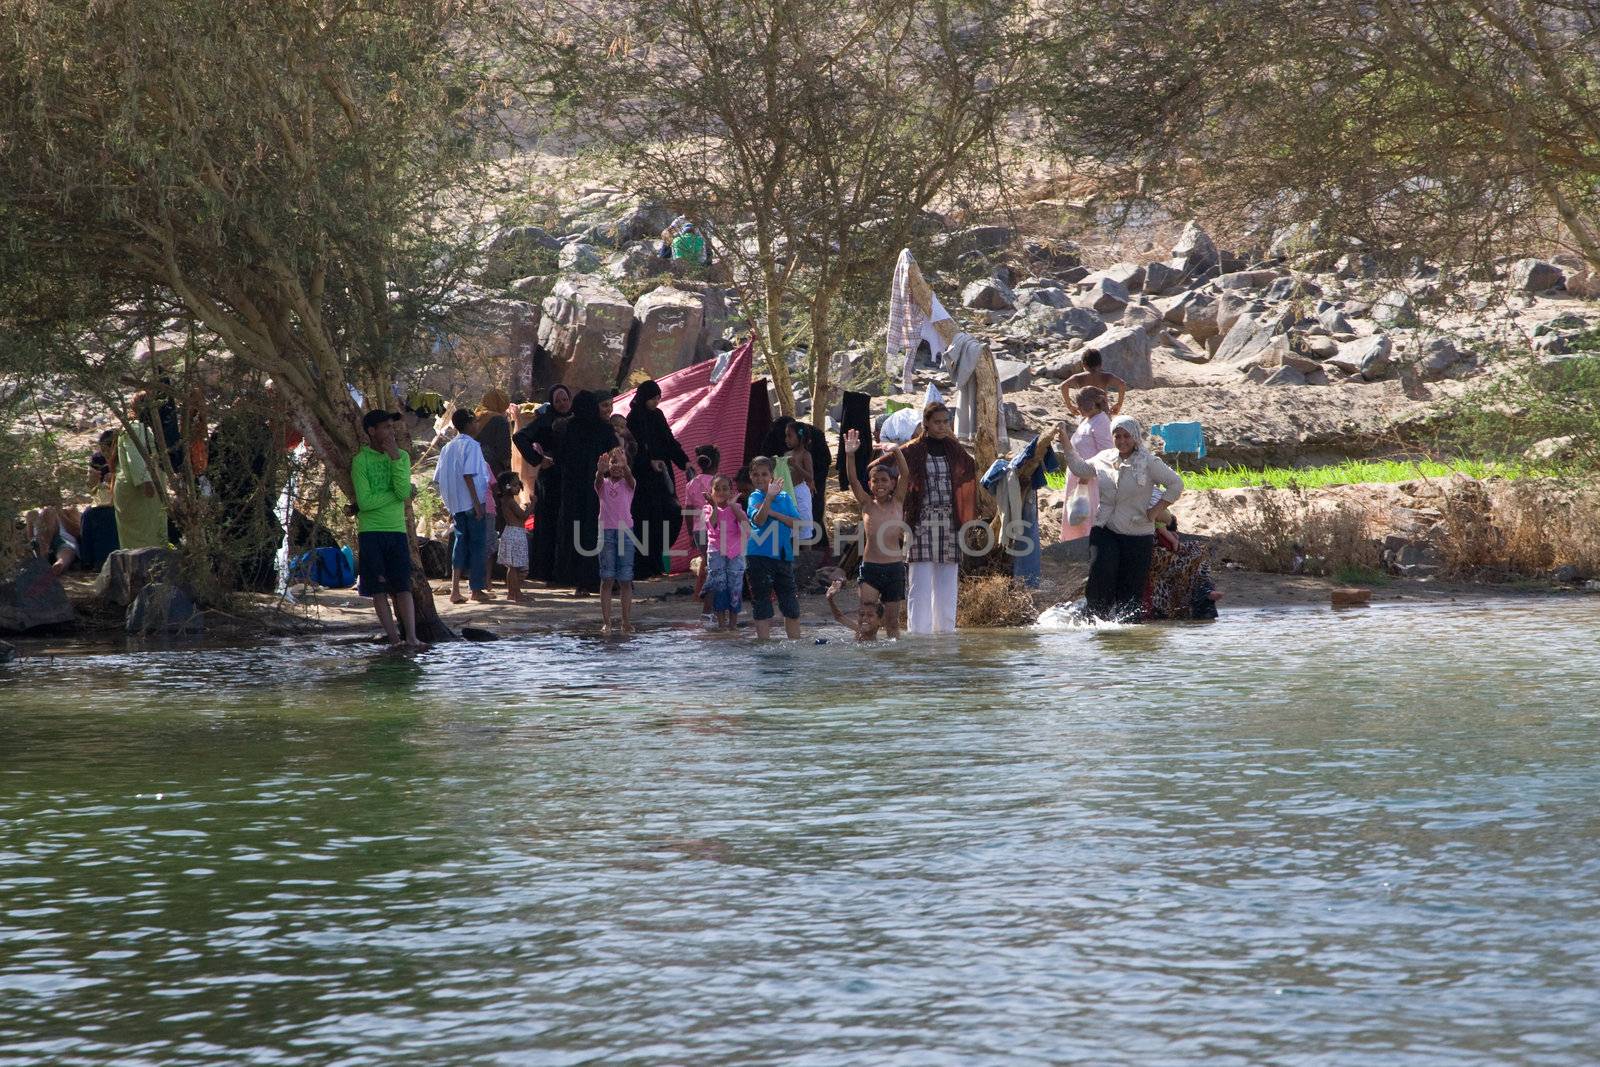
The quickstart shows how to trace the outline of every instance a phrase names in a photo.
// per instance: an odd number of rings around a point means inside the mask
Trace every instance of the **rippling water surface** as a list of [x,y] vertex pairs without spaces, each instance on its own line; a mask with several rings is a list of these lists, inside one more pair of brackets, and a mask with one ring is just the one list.
[[844,643],[767,648],[661,631],[622,645],[549,637],[442,649],[413,661],[305,646],[64,658],[0,668],[0,1064],[911,1064],[1204,1063],[1594,1064],[1600,1051],[1600,604],[1566,603],[1234,614],[1212,627],[989,634],[863,650]]

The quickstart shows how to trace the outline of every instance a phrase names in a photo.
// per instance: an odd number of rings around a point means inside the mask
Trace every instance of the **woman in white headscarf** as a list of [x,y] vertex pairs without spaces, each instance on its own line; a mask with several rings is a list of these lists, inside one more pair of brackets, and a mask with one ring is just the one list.
[[1146,449],[1141,425],[1130,416],[1120,416],[1112,422],[1112,446],[1086,461],[1069,448],[1063,453],[1067,467],[1081,479],[1094,479],[1098,488],[1098,507],[1089,536],[1090,567],[1086,603],[1091,614],[1101,619],[1127,619],[1137,615],[1153,557],[1156,518],[1166,506],[1180,499],[1184,481],[1174,470]]

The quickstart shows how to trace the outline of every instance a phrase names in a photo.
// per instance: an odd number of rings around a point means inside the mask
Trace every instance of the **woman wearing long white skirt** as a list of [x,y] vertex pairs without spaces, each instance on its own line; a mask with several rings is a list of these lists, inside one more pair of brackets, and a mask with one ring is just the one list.
[[908,556],[908,632],[914,634],[954,632],[956,623],[961,529],[976,518],[976,466],[971,454],[952,436],[950,411],[940,402],[925,407],[921,431],[903,450],[910,473],[910,483],[905,502],[905,518],[913,534]]

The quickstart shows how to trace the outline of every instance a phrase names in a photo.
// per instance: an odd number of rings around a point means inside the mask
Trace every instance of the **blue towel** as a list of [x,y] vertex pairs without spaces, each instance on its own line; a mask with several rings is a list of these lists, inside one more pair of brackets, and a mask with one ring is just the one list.
[[1150,434],[1161,438],[1164,443],[1166,453],[1191,453],[1202,459],[1206,455],[1202,424],[1198,422],[1178,422],[1150,426]]

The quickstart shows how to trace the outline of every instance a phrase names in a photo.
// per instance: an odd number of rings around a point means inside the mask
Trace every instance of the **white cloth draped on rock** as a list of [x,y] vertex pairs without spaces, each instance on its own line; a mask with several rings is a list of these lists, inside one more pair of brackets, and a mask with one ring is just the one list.
[[887,335],[886,359],[891,377],[899,373],[902,392],[911,392],[913,387],[912,376],[916,354],[920,343],[926,340],[936,358],[945,351],[945,344],[933,323],[952,319],[935,294],[931,296],[931,313],[925,313],[912,297],[911,284],[912,273],[918,269],[909,248],[900,253],[892,280]]

